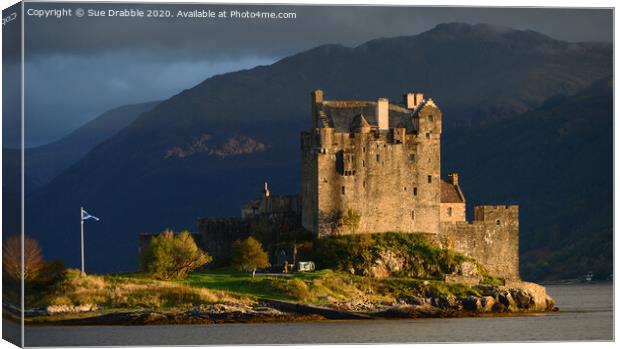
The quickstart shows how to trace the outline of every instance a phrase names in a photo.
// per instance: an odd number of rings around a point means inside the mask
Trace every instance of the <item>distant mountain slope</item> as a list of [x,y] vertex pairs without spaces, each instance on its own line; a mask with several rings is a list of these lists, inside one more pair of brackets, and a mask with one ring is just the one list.
[[[144,231],[159,231],[169,227],[195,229],[195,217],[238,215],[239,204],[260,193],[262,181],[269,180],[274,193],[298,193],[300,175],[299,132],[310,128],[309,93],[316,88],[324,88],[327,99],[373,99],[379,97],[400,98],[402,91],[416,89],[433,98],[444,112],[447,143],[454,125],[468,125],[473,133],[478,125],[512,117],[540,106],[553,95],[576,93],[596,80],[612,74],[612,45],[574,44],[554,40],[538,33],[479,25],[447,24],[416,36],[374,40],[354,48],[326,45],[286,58],[272,65],[216,76],[159,104],[151,111],[143,114],[132,124],[95,148],[81,160],[28,199],[28,230],[40,239],[48,255],[63,258],[74,265],[78,262],[79,238],[75,213],[82,204],[102,218],[101,222],[87,224],[87,261],[92,271],[133,270],[137,264],[137,233]],[[225,149],[230,156],[218,156],[217,152]],[[498,201],[506,198],[494,196],[488,189],[489,196]]]
[[27,192],[48,183],[54,177],[74,163],[99,143],[109,138],[135,120],[141,113],[151,110],[158,102],[145,103],[126,105],[107,111],[59,140],[52,143],[37,147],[28,149],[26,153],[26,172],[32,181],[32,185],[27,187]]
[[605,276],[613,271],[613,86],[611,77],[599,81],[574,96],[558,96],[549,100],[543,107],[503,122],[461,132],[455,129],[443,138],[443,172],[457,171],[461,173],[460,181],[470,206],[482,203],[515,203],[520,205],[522,269],[524,276],[532,278],[559,278],[580,275],[592,270],[599,276]]

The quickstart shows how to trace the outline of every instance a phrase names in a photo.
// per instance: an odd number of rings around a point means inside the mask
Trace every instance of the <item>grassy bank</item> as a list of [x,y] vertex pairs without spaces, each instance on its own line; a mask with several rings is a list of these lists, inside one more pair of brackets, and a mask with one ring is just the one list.
[[172,281],[160,281],[143,274],[101,275],[81,275],[77,270],[70,270],[61,281],[47,292],[33,295],[35,302],[30,301],[27,307],[41,309],[38,314],[30,314],[26,320],[32,324],[152,324],[293,321],[320,318],[342,318],[342,314],[347,316],[382,317],[429,317],[462,316],[464,310],[475,313],[494,312],[549,311],[554,305],[541,286],[524,283],[510,288],[488,284],[469,286],[447,283],[439,280],[393,276],[378,278],[325,269],[314,272],[282,275],[258,274],[254,279],[248,274],[225,270],[195,272],[183,279]]
[[447,284],[441,281],[394,277],[379,279],[326,270],[316,272],[284,275],[258,275],[255,279],[245,273],[241,273],[230,270],[196,272],[181,280],[171,281],[159,281],[142,274],[104,275],[80,275],[79,271],[69,270],[65,278],[48,292],[34,295],[27,306],[31,308],[43,308],[49,306],[57,308],[92,305],[99,309],[140,310],[148,309],[167,310],[187,310],[193,307],[211,304],[224,304],[251,305],[262,299],[269,299],[291,301],[317,305],[334,304],[359,300],[366,302],[388,304],[415,296],[437,297],[442,295],[447,296],[463,297],[480,294],[480,289],[454,284]]
[[226,302],[246,303],[252,301],[247,298],[238,296],[217,290],[203,287],[192,287],[181,282],[163,281],[155,280],[144,274],[110,275],[82,275],[76,270],[68,270],[64,278],[55,285],[45,291],[33,294],[27,305],[33,308],[51,306],[61,307],[92,305],[102,308],[135,309],[181,309],[203,304],[212,304]]

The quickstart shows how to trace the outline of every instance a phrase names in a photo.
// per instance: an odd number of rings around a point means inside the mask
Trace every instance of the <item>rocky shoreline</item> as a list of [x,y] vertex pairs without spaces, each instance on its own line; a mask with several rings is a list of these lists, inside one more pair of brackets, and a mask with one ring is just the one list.
[[[88,306],[61,308],[55,307],[27,312],[26,323],[30,325],[148,325],[171,324],[199,324],[308,321],[355,319],[416,318],[430,318],[510,315],[541,312],[558,311],[555,303],[543,286],[528,282],[515,282],[500,286],[480,286],[481,296],[458,297],[450,296],[427,297],[418,295],[399,299],[397,303],[375,303],[362,299],[354,299],[344,302],[334,302],[321,305],[315,305],[275,300],[259,300],[253,304],[243,304],[227,303],[202,305],[186,310],[167,310],[109,311]],[[72,317],[66,314],[80,314]]]

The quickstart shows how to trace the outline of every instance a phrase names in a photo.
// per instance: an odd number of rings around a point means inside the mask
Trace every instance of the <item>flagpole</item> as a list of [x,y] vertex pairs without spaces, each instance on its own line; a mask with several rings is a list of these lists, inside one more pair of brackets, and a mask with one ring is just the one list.
[[84,274],[84,226],[83,211],[84,213],[83,207],[80,207],[80,215],[81,235],[81,273]]

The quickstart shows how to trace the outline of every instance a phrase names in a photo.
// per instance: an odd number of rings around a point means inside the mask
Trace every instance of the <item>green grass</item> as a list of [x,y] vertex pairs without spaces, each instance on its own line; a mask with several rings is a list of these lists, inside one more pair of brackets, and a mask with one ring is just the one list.
[[[291,274],[279,276],[270,275],[264,276],[258,273],[254,279],[247,273],[243,273],[229,269],[223,269],[221,270],[212,270],[192,273],[185,279],[176,282],[192,287],[200,287],[232,293],[241,296],[282,300],[306,300],[309,298],[317,298],[321,296],[314,296],[310,289],[318,289],[318,282],[324,282],[333,278],[337,278],[342,274],[335,273],[330,270],[325,270],[308,273]],[[331,293],[324,289],[324,293]]]
[[265,277],[259,275],[253,279],[246,273],[227,273],[197,272],[189,275],[186,279],[177,282],[187,285],[191,287],[198,287],[235,293],[235,294],[260,298],[265,298],[286,299],[290,298],[286,294],[274,292],[278,290],[269,289],[267,286],[273,282],[284,277],[269,276]]
[[233,294],[240,297],[261,298],[304,302],[312,304],[322,304],[334,301],[345,301],[361,297],[374,301],[393,301],[413,296],[422,297],[437,297],[441,295],[448,296],[463,297],[480,294],[479,289],[458,284],[448,284],[439,280],[420,279],[404,277],[390,277],[382,279],[352,275],[327,269],[314,272],[302,273],[285,276],[264,276],[259,274],[253,279],[248,274],[228,271],[226,273],[219,271],[197,272],[193,273],[186,279],[178,282],[191,287],[203,287]]

